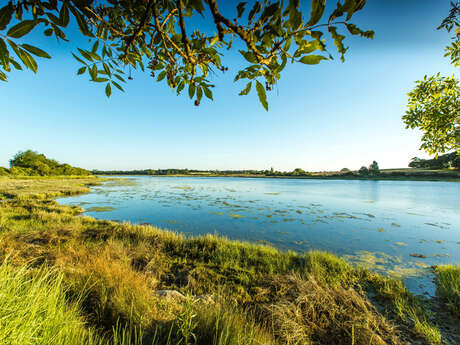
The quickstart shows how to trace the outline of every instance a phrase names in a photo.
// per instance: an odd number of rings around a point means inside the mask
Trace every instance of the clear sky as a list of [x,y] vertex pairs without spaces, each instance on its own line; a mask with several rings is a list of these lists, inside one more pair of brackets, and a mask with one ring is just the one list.
[[414,85],[414,81],[437,72],[447,75],[458,73],[443,56],[450,34],[436,29],[449,10],[449,0],[368,0],[366,7],[351,20],[362,28],[375,30],[375,40],[347,37],[345,42],[351,47],[343,64],[338,58],[314,66],[288,65],[276,89],[269,94],[269,113],[264,110],[253,92],[248,96],[237,96],[246,83],[234,84],[233,77],[242,59],[233,54],[224,60],[230,68],[226,74],[214,76],[214,102],[203,101],[198,108],[184,95],[178,97],[164,84],[157,84],[147,73],[135,72],[124,93],[114,91],[110,100],[105,97],[103,87],[76,75],[77,64],[70,54],[78,46],[85,46],[85,42],[55,44],[38,36],[39,46],[52,54],[52,60],[40,59],[38,74],[19,72],[10,74],[9,82],[0,84],[0,166],[8,166],[8,160],[19,150],[33,149],[59,161],[90,169],[194,168],[199,169],[263,169],[290,170],[299,167],[309,171],[334,170],[345,168],[356,169],[377,159],[381,168],[406,167],[411,157],[427,155],[419,151],[420,136],[418,132],[405,129],[401,119],[407,103],[407,93]]

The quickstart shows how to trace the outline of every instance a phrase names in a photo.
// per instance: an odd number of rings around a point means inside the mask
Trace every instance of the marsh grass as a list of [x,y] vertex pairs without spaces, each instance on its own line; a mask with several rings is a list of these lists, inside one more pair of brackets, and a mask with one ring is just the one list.
[[451,265],[443,265],[445,266],[440,266],[435,270],[436,276],[436,291],[437,295],[447,307],[453,314],[460,318],[460,267],[456,267]]
[[109,342],[96,334],[93,330],[86,328],[83,319],[80,314],[78,302],[68,303],[65,299],[65,289],[63,285],[63,276],[55,271],[48,271],[41,269],[32,272],[25,266],[17,270],[5,262],[0,267],[0,344],[35,345],[78,345],[82,344],[95,345],[104,345]]
[[[58,273],[70,307],[78,300],[82,321],[88,331],[92,329],[112,342],[175,345],[183,344],[244,345],[267,344],[405,344],[407,339],[421,337],[427,343],[440,344],[440,333],[423,301],[409,293],[401,281],[381,276],[364,269],[356,268],[330,253],[315,251],[302,254],[289,251],[283,252],[269,246],[229,240],[215,235],[191,237],[149,226],[104,221],[81,215],[83,208],[59,205],[52,197],[86,192],[89,183],[96,183],[93,179],[69,180],[24,180],[0,179],[0,195],[9,195],[9,200],[0,203],[0,258],[8,257],[11,267],[23,267],[26,263],[31,270],[46,266]],[[188,296],[186,301],[161,299],[153,292],[163,289],[176,290]]]

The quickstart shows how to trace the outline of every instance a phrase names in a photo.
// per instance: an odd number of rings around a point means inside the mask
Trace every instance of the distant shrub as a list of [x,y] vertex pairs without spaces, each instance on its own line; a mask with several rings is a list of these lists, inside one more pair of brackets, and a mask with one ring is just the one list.
[[358,170],[360,171],[358,171],[360,175],[365,176],[369,175],[369,169],[367,167],[363,166]]
[[10,173],[17,176],[45,176],[64,175],[68,176],[72,175],[79,176],[84,176],[91,175],[91,172],[81,168],[73,167],[68,164],[60,164],[55,160],[47,158],[45,155],[31,150],[28,150],[23,152],[18,152],[10,161],[10,167],[11,165]]
[[347,168],[343,168],[339,171],[343,173],[349,172],[351,171]]
[[368,168],[370,176],[371,175],[376,175],[380,174],[380,171],[378,163],[374,160],[372,164]]

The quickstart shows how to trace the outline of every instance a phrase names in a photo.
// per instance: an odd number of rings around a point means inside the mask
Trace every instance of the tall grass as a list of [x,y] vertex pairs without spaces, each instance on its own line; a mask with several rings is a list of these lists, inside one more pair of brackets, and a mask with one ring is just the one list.
[[62,274],[42,269],[32,273],[25,267],[18,269],[14,269],[5,262],[0,267],[0,344],[23,345],[104,345],[108,342],[91,330],[86,328],[82,318],[79,313],[79,303],[68,303],[65,299],[65,290],[62,283],[63,279]]
[[439,298],[440,298],[453,314],[460,318],[460,268],[458,265],[457,267],[450,265],[446,265],[440,266],[436,269],[436,292]]

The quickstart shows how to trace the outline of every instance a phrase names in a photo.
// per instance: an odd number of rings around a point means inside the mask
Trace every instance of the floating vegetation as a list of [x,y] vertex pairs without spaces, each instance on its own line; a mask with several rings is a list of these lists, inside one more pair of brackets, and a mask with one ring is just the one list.
[[406,243],[402,242],[396,242],[395,244],[398,246],[403,247],[407,247],[408,245]]
[[174,220],[169,220],[168,223],[175,224],[178,222]]
[[105,184],[104,186],[107,187],[129,186],[135,186],[138,184],[132,179],[112,179],[106,183]]
[[186,191],[193,190],[193,187],[189,186],[174,186],[170,188],[177,189],[186,190],[188,190]]
[[423,254],[415,253],[411,253],[413,254],[408,254],[413,257],[421,258],[425,259],[427,257]]
[[376,230],[379,232],[384,232],[385,231],[384,228],[380,227]]
[[90,207],[86,209],[86,212],[109,212],[115,210],[115,208],[108,206],[104,206],[106,207]]
[[375,215],[367,213],[364,213],[362,214],[370,218],[375,218]]
[[289,232],[285,232],[278,230],[276,231],[275,232],[275,233],[280,234],[289,234]]
[[392,221],[391,226],[396,227],[400,227],[402,226],[397,223],[393,222]]
[[274,192],[270,193],[264,193],[267,195],[280,195],[280,193],[278,192]]
[[239,214],[230,214],[230,217],[239,219],[240,218],[244,218],[244,216]]
[[304,241],[293,241],[292,243],[296,245],[302,245],[306,242]]
[[424,223],[424,224],[435,227],[444,228],[444,227],[440,225],[435,223],[431,223],[427,222],[428,223]]
[[445,241],[441,240],[436,240],[435,242],[439,244],[443,243]]
[[224,215],[224,213],[222,212],[209,212],[209,214],[220,215]]
[[296,213],[300,214],[304,213],[300,210],[296,210]]
[[[334,212],[333,215],[334,218],[342,218],[355,219],[358,218],[354,216],[344,212]],[[326,216],[325,216],[326,218],[328,217]]]
[[433,255],[434,258],[449,257],[450,257],[450,255],[446,253],[447,254],[444,254],[440,253],[442,254],[437,254]]
[[270,214],[265,216],[268,218],[272,218],[272,215]]

